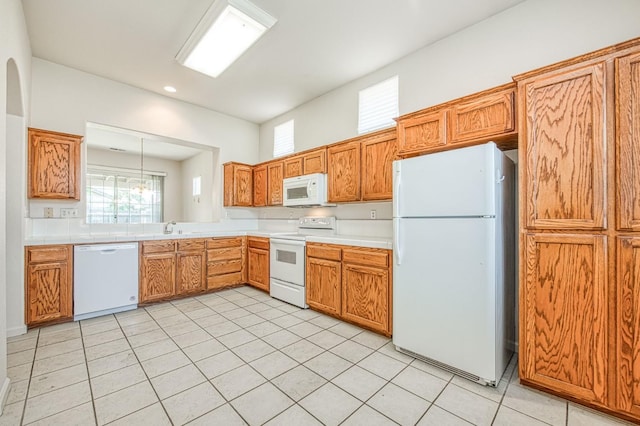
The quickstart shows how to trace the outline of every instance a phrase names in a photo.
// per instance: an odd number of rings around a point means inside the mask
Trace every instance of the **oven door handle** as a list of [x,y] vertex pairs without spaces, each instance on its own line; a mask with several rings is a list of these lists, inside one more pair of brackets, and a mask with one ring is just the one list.
[[303,248],[306,244],[307,243],[303,240],[291,240],[277,239],[271,238],[271,248],[281,249],[285,248],[285,250],[287,246],[303,246]]

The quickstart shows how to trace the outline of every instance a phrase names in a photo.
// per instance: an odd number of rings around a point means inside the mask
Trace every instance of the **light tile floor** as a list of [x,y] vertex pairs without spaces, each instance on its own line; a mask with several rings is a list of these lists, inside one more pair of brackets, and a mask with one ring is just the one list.
[[274,299],[251,287],[240,287],[211,294],[160,304],[123,313],[32,330],[25,335],[8,339],[8,372],[13,384],[0,425],[201,425],[339,425],[393,425],[619,425],[624,423],[560,399],[518,385],[515,357],[497,388],[483,387],[395,351],[391,340],[310,310],[302,310]]

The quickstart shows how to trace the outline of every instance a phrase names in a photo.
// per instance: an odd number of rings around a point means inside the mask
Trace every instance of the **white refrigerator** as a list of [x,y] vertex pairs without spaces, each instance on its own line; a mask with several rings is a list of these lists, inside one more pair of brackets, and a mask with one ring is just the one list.
[[514,327],[516,258],[515,229],[515,166],[493,143],[481,145],[401,160],[393,163],[393,216],[394,238],[393,293],[393,342],[397,349],[477,382],[496,386],[509,361],[515,336]]

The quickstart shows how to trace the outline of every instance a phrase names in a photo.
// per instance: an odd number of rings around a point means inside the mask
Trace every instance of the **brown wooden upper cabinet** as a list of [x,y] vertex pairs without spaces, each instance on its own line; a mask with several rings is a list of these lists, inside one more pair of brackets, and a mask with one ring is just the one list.
[[398,155],[403,156],[411,156],[493,141],[503,149],[517,149],[517,133],[515,103],[515,95],[516,87],[514,83],[504,85],[405,115],[397,118],[398,142]]
[[276,205],[282,205],[283,201],[283,161],[278,161],[267,164],[267,205],[271,206]]
[[392,165],[393,161],[397,159],[397,152],[398,148],[397,144],[396,129],[392,128],[371,134],[366,136],[362,141],[361,149],[362,153],[362,171],[361,182],[362,200],[366,201],[381,200],[390,200],[392,197]]
[[326,155],[327,151],[325,147],[302,154],[303,166],[303,174],[322,173],[327,173],[326,160]]
[[262,206],[266,206],[267,198],[267,168],[264,164],[259,166],[255,166],[253,170],[253,206],[259,207]]
[[284,178],[287,178],[301,176],[303,173],[303,159],[301,155],[297,156],[291,157],[283,160],[284,168]]
[[224,206],[241,206],[245,207],[253,205],[253,167],[248,165],[234,162],[224,163]]
[[25,260],[26,266],[25,281],[26,287],[25,296],[25,322],[29,327],[52,322],[59,322],[65,320],[71,320],[73,316],[73,245],[54,245],[52,246],[25,246]]
[[515,105],[515,86],[511,84],[506,88],[493,92],[485,92],[481,95],[467,100],[462,100],[453,104],[450,109],[448,125],[449,133],[449,140],[452,144],[476,140],[494,140],[502,136],[515,132],[516,128]]
[[328,174],[327,178],[328,192],[328,202],[340,202],[359,201],[361,196],[360,187],[361,145],[359,141],[354,141],[333,145],[327,148],[327,152]]
[[640,231],[640,122],[639,118],[640,110],[640,52],[615,59],[616,104],[617,119],[616,144],[616,154],[617,174],[616,178],[617,190],[617,228],[623,230]]
[[284,178],[295,177],[315,173],[326,173],[326,148],[317,149],[284,159]]
[[446,121],[447,113],[445,109],[425,112],[419,112],[400,117],[397,122],[398,142],[398,151],[400,155],[413,154],[420,154],[446,145],[447,141]]
[[29,142],[28,163],[29,172],[28,185],[28,198],[53,199],[80,199],[80,147],[83,137],[81,136],[29,128],[28,133]]
[[526,161],[520,162],[526,184],[524,201],[525,219],[528,228],[543,229],[603,229],[605,225],[605,165],[606,141],[604,136],[605,114],[605,63],[601,62],[582,67],[551,72],[519,82],[524,119],[521,123],[522,135],[519,147],[525,155]]

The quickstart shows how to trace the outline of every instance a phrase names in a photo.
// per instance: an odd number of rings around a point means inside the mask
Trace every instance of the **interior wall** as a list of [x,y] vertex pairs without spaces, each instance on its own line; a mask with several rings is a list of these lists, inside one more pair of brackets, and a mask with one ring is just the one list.
[[[7,301],[8,287],[13,291],[24,286],[23,281],[11,274],[6,267],[7,251],[16,249],[11,241],[6,239],[6,230],[8,226],[21,227],[20,223],[6,223],[7,218],[24,215],[22,202],[8,203],[6,190],[9,177],[12,185],[24,185],[25,178],[24,167],[18,175],[9,176],[7,172],[7,144],[24,146],[25,127],[29,122],[29,115],[31,59],[31,53],[21,0],[2,0],[0,4],[0,130],[0,182],[0,413],[9,407],[4,407],[9,384],[7,366],[7,350],[6,345],[7,325],[16,321],[7,310],[7,306],[20,301]],[[19,125],[22,130],[22,137],[14,138],[8,133],[8,111],[13,115],[23,115],[22,121]],[[9,79],[7,75],[8,64],[15,71],[18,79]],[[22,245],[20,240],[20,251]]]
[[509,82],[514,75],[563,60],[639,36],[640,1],[632,0],[528,0],[492,17],[415,52],[379,70],[345,85],[261,125],[259,162],[273,158],[273,127],[294,118],[296,152],[357,136],[358,91],[394,75],[399,75],[399,109],[401,115]]
[[[211,171],[214,155],[212,151],[205,151],[188,159],[182,161],[182,204],[183,212],[182,216],[186,222],[203,222],[210,221],[211,212],[213,208],[213,178]],[[195,198],[192,194],[193,177],[201,176],[201,194]]]
[[[26,192],[24,179],[18,178],[24,174],[26,162],[26,156],[23,148],[25,140],[25,132],[24,117],[11,114],[7,114],[6,129],[7,138],[6,153],[6,174],[8,179],[15,180],[15,184],[8,185],[6,191],[7,204],[6,215],[6,239],[7,243],[6,260],[7,282],[7,301],[24,301],[24,253],[23,249],[24,231],[22,216],[25,210]],[[21,335],[27,331],[24,322],[24,303],[7,303],[6,309],[7,315],[7,336]]]
[[[214,168],[215,195],[214,202],[214,221],[224,216],[222,205],[222,163],[233,160],[250,163],[257,163],[258,125],[253,123],[180,101],[40,59],[34,57],[32,75],[33,95],[31,103],[31,121],[33,127],[83,135],[88,121],[172,138],[219,148],[219,162]],[[65,201],[66,207],[79,207],[79,203]]]

